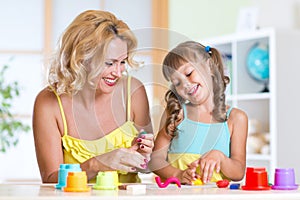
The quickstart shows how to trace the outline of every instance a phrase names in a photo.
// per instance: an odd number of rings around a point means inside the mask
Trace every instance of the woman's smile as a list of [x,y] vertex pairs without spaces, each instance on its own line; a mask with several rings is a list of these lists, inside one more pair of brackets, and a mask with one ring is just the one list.
[[105,84],[111,87],[115,85],[117,82],[117,80],[120,78],[112,78],[104,77],[103,79]]

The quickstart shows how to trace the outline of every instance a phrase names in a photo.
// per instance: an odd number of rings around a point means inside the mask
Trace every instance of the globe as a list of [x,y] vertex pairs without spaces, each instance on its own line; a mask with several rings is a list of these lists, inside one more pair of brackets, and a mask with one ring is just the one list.
[[264,88],[261,92],[268,92],[269,70],[269,50],[267,45],[260,43],[258,43],[253,46],[250,50],[248,55],[247,56],[247,70],[251,77],[256,81],[264,83]]

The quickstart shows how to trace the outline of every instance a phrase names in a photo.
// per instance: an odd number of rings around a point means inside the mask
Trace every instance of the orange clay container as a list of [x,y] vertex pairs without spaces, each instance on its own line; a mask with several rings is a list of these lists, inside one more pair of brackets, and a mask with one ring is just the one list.
[[62,189],[66,192],[87,192],[91,190],[91,189],[87,184],[87,176],[85,171],[80,171],[82,172],[69,172],[67,178],[67,184],[65,188]]

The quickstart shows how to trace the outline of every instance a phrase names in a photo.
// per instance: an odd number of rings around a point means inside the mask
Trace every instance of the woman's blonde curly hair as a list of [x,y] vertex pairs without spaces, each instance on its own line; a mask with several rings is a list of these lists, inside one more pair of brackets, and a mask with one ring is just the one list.
[[102,70],[101,66],[103,65],[106,51],[110,41],[118,37],[127,43],[128,58],[127,59],[128,64],[133,67],[137,66],[137,64],[133,59],[133,51],[137,45],[137,41],[134,35],[130,30],[127,24],[117,18],[109,12],[97,10],[89,10],[82,13],[74,19],[72,23],[67,27],[60,40],[59,47],[56,52],[50,65],[48,76],[48,82],[51,88],[55,90],[59,94],[76,94],[87,83],[96,88],[94,80],[98,77]]

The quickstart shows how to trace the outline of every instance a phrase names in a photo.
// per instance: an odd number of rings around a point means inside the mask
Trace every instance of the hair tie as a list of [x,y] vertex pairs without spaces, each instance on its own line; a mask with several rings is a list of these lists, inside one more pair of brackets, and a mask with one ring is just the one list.
[[213,53],[211,51],[211,47],[210,46],[206,46],[205,49],[206,52],[210,54]]

